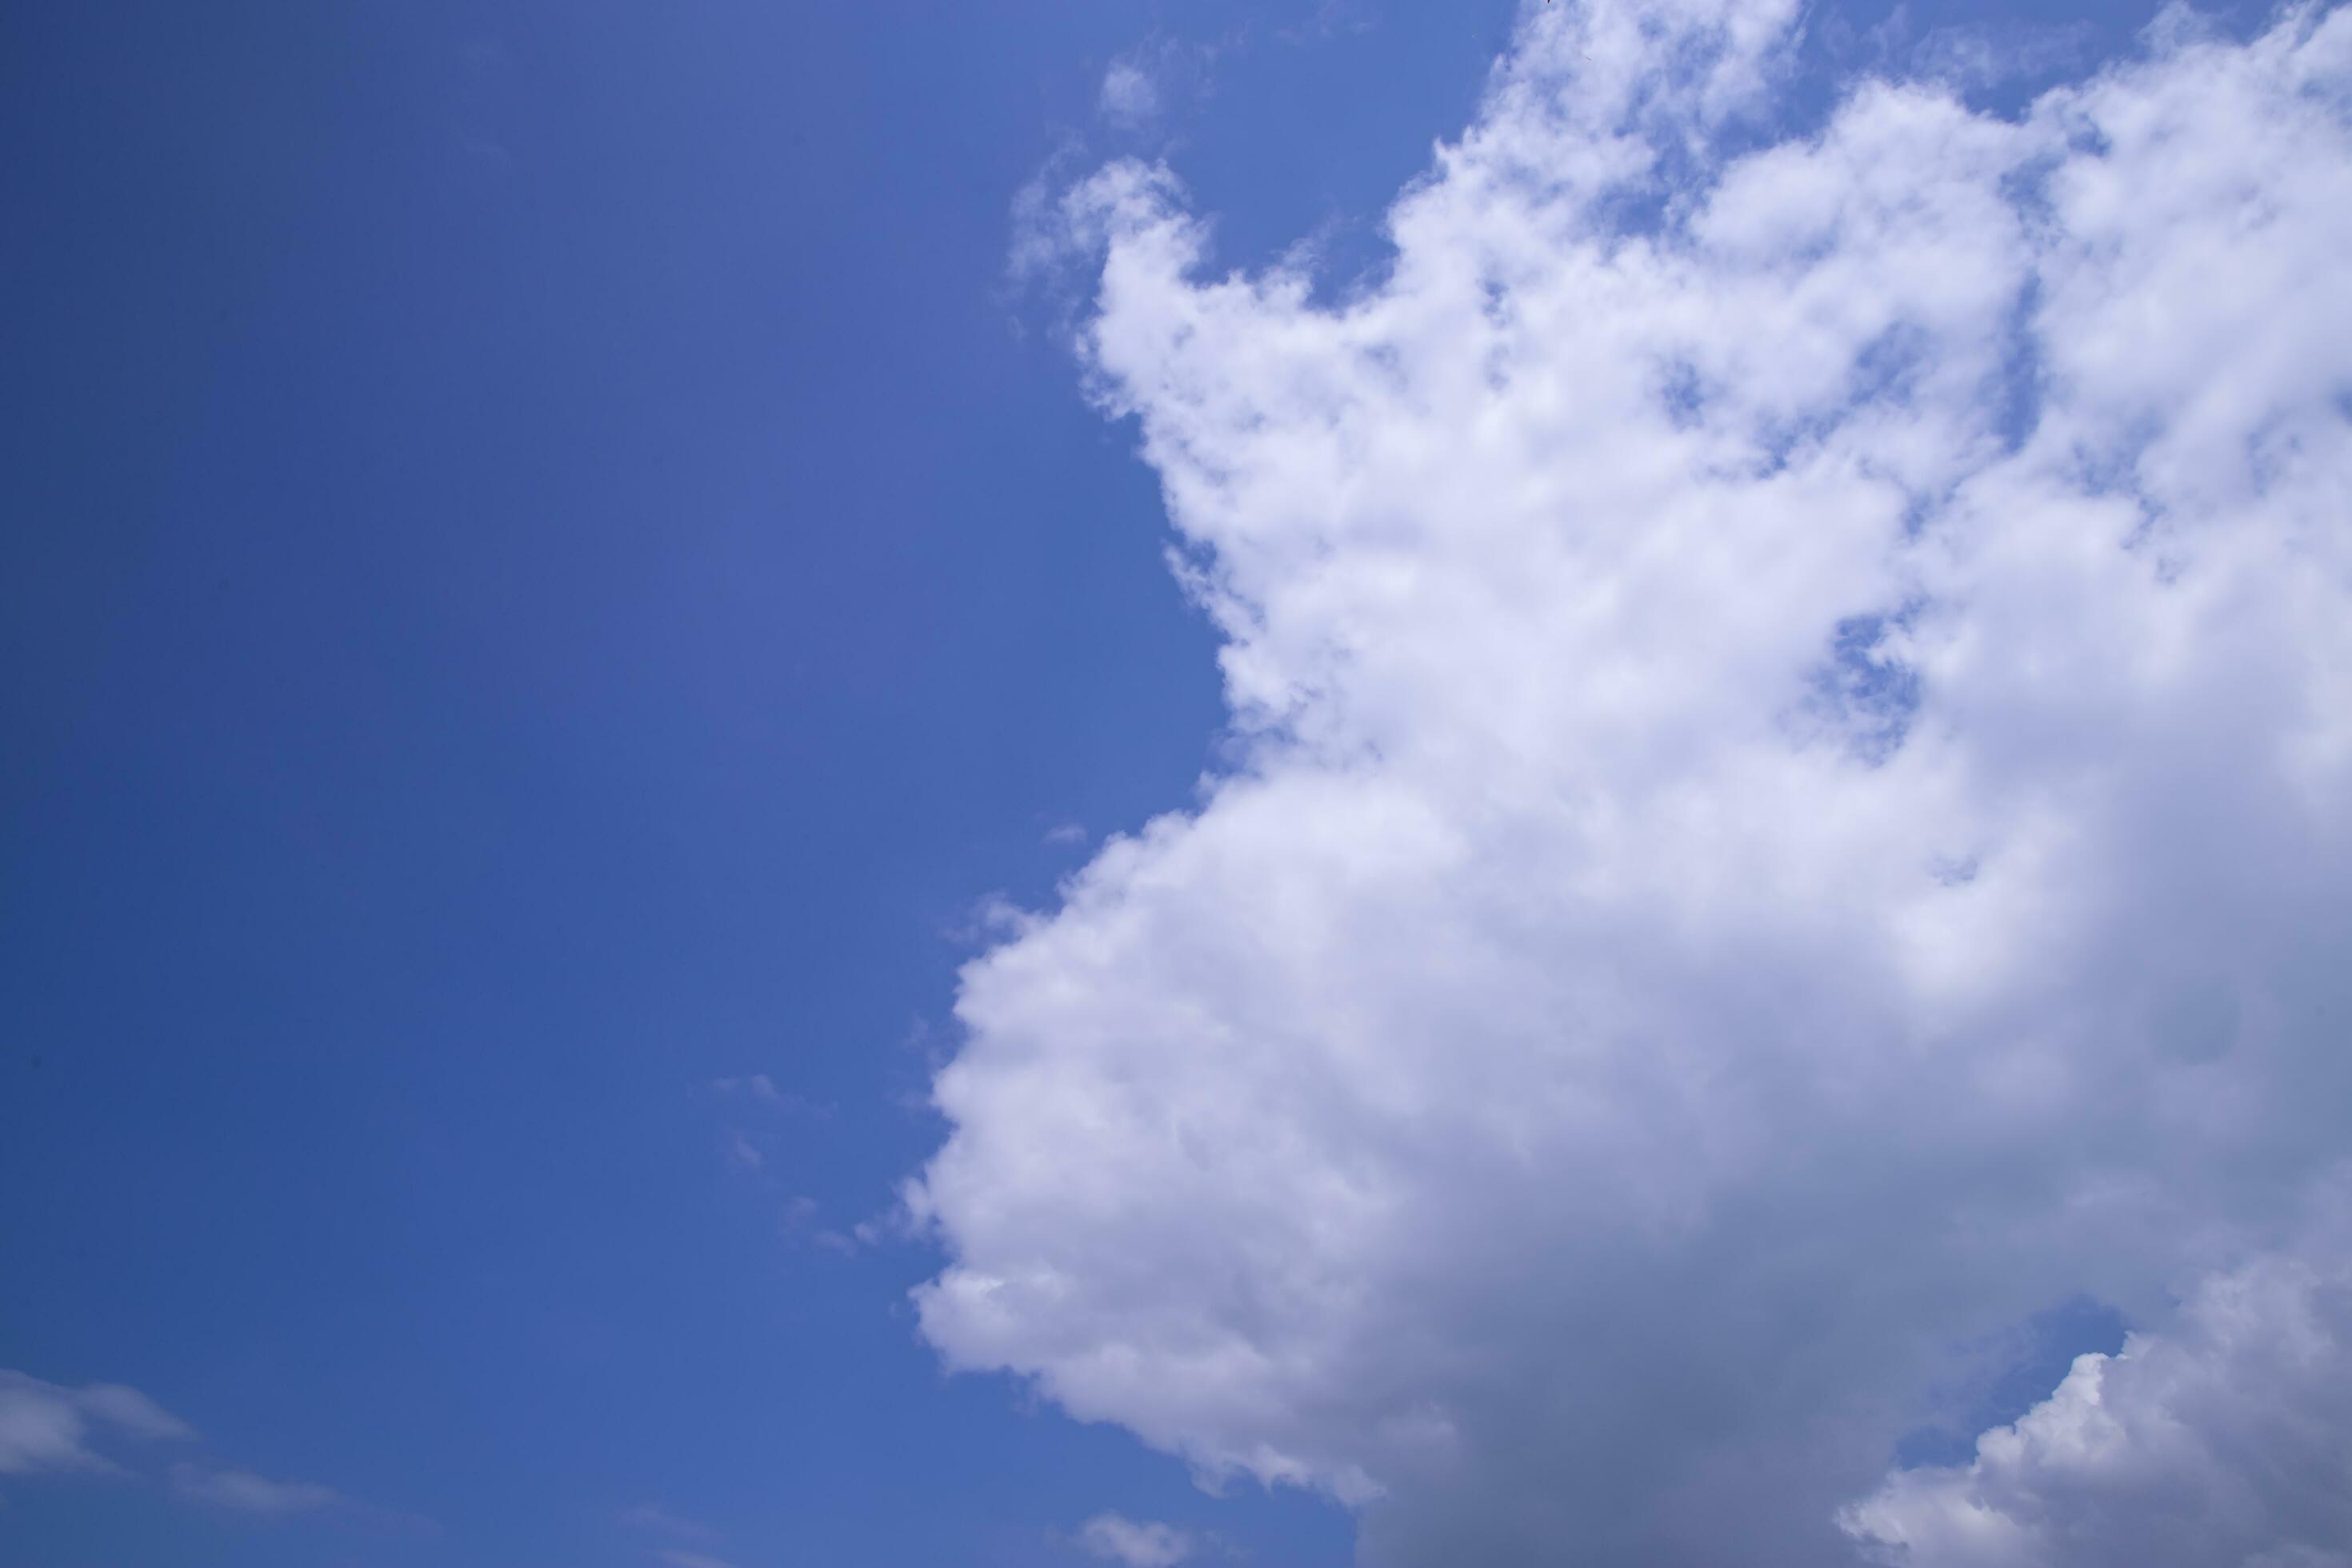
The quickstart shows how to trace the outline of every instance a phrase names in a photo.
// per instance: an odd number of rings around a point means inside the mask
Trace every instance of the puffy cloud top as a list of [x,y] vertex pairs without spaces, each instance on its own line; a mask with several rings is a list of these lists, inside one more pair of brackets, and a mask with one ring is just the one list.
[[1843,1522],[1877,1561],[1919,1568],[2345,1568],[2352,1563],[2352,1277],[2333,1247],[2324,1269],[2304,1259],[2271,1258],[2203,1282],[2186,1309],[2175,1338],[2134,1335],[2121,1356],[2083,1355],[2052,1397],[2015,1424],[1984,1435],[1971,1466],[1899,1472],[1874,1496],[1847,1510]]
[[[950,1255],[918,1298],[923,1332],[953,1366],[1017,1372],[1080,1419],[1118,1422],[1203,1472],[1315,1486],[1363,1509],[1368,1563],[1807,1563],[1930,1535],[1962,1495],[2017,1527],[1968,1563],[2106,1561],[2035,1521],[2105,1529],[2052,1436],[2100,1388],[2189,1422],[2218,1412],[2155,1385],[2219,1331],[2168,1292],[2206,1304],[2253,1252],[2334,1279],[2304,1215],[2352,1132],[2352,13],[2294,10],[2247,43],[2169,14],[2137,57],[2000,119],[1929,83],[1856,80],[1815,132],[1773,139],[1795,10],[1779,0],[1634,0],[1532,9],[1475,123],[1392,209],[1393,269],[1336,304],[1298,268],[1220,276],[1165,170],[1114,164],[1051,208],[1058,237],[1100,263],[1082,354],[1104,409],[1136,421],[1182,543],[1177,568],[1215,621],[1242,760],[1184,810],[1118,838],[961,978],[962,1048],[934,1085],[952,1132],[908,1193]],[[2116,1304],[2154,1336],[2075,1379],[1964,1473],[1885,1477],[1895,1438],[1928,1417],[1961,1344],[2083,1290]],[[2205,1443],[2215,1474],[2344,1449],[2342,1405]],[[2284,1500],[2250,1483],[2231,1550],[2306,1542]]]

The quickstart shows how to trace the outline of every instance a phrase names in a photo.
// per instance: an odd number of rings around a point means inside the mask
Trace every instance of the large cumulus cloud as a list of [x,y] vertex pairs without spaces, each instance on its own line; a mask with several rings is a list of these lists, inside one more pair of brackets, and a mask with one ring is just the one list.
[[2310,1247],[2309,1196],[2350,1153],[2352,972],[2352,15],[2294,11],[2247,43],[2169,15],[2137,57],[2001,120],[1921,82],[1855,81],[1815,133],[1773,137],[1796,17],[1778,0],[1636,0],[1531,12],[1475,122],[1392,209],[1393,270],[1337,303],[1297,268],[1221,276],[1165,171],[1116,164],[1068,193],[1052,223],[1101,267],[1082,351],[1105,409],[1135,419],[1184,546],[1177,567],[1218,624],[1240,760],[1186,809],[1118,840],[962,975],[963,1046],[934,1089],[952,1132],[909,1191],[950,1261],[918,1295],[923,1331],[954,1366],[1018,1372],[1079,1418],[1118,1422],[1210,1475],[1315,1485],[1363,1508],[1367,1563],[1824,1563],[1856,1550],[1852,1499],[1886,1510],[1888,1453],[1951,1384],[1953,1349],[2082,1291],[2160,1332],[2199,1279]]

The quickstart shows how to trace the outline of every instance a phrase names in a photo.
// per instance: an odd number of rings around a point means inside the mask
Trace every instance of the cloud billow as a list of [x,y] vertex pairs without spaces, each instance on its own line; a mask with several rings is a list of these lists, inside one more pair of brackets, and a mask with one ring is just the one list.
[[[1531,11],[1474,125],[1392,208],[1393,268],[1336,304],[1299,268],[1218,276],[1167,172],[1116,163],[1030,213],[1101,268],[1081,349],[1105,411],[1136,420],[1182,542],[1178,570],[1216,622],[1240,760],[1190,809],[1117,838],[961,977],[962,1048],[934,1086],[952,1132],[908,1193],[950,1260],[917,1295],[923,1332],[953,1366],[1017,1372],[1079,1419],[1118,1422],[1208,1475],[1313,1486],[1361,1509],[1367,1563],[1822,1563],[1885,1550],[1988,1470],[1887,1475],[1895,1439],[1930,1419],[1954,1350],[2086,1291],[2144,1331],[2107,1374],[2216,1352],[2195,1305],[2241,1278],[2336,1278],[2340,1232],[2316,1221],[2352,1145],[2352,13],[2295,10],[2243,43],[2169,13],[2137,57],[1999,119],[1928,83],[1858,79],[1816,133],[1769,135],[1797,16],[1773,0],[1664,0]],[[2352,1434],[2343,1404],[2198,1449],[2221,1490],[2231,1467],[2307,1467]],[[2285,1502],[2234,1519],[2225,1560],[2157,1541],[2137,1563],[2310,1562]],[[2062,1466],[2010,1489],[2063,1513]],[[1913,1563],[2039,1564],[2029,1530],[2014,1551]]]
[[1878,1561],[1920,1568],[2133,1568],[2150,1563],[2232,1563],[2265,1568],[2346,1568],[2352,1556],[2352,1277],[2339,1237],[2318,1260],[2268,1257],[2200,1282],[2170,1336],[2134,1336],[2119,1355],[2084,1354],[2052,1395],[2014,1424],[1986,1433],[1969,1466],[1901,1471],[1841,1517],[1844,1527]]

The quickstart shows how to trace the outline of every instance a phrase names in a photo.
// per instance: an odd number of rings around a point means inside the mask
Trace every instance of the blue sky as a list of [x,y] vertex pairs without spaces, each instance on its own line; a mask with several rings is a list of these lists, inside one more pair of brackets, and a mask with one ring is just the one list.
[[[1510,4],[863,6],[582,3],[180,5],[16,6],[0,24],[0,269],[15,305],[0,356],[0,1364],[58,1391],[126,1384],[194,1431],[142,1433],[89,1406],[90,1463],[0,1474],[0,1562],[37,1565],[650,1563],[1043,1564],[1087,1559],[1084,1522],[1108,1510],[1184,1532],[1195,1555],[1307,1566],[1355,1560],[1343,1463],[1300,1460],[1307,1486],[1203,1489],[1226,1428],[1073,1393],[1055,1350],[974,1339],[908,1293],[995,1244],[971,1215],[1013,1188],[940,1168],[941,1230],[911,1232],[895,1205],[947,1136],[929,1080],[960,1046],[959,967],[983,952],[1026,952],[989,909],[1045,909],[1106,837],[1199,801],[1202,771],[1271,766],[1231,729],[1213,616],[1170,574],[1169,458],[1087,399],[1107,376],[1154,430],[1149,367],[1069,349],[1090,290],[1064,274],[1009,280],[1017,192],[1061,192],[1116,157],[1164,158],[1213,227],[1216,265],[1262,267],[1318,236],[1330,297],[1385,265],[1381,215],[1478,109],[1517,13]],[[1944,1408],[1906,1413],[1904,1465],[1964,1463],[1974,1434],[2048,1397],[2074,1352],[2116,1349],[2139,1262],[2034,1279],[1931,1337],[1997,1350]],[[1912,6],[1882,39],[1883,10],[1814,14],[1801,81],[1748,137],[1820,122],[1858,67],[1969,19],[2009,64],[1972,100],[1995,112],[2125,47],[2146,11]],[[1150,110],[1102,97],[1121,61],[1152,85]],[[226,1475],[333,1490],[237,1494]],[[1045,1378],[950,1375],[941,1360]]]
[[[1108,1506],[1184,1510],[1190,1484],[1123,1436],[1026,1409],[1001,1384],[942,1380],[901,1302],[930,1256],[895,1247],[845,1259],[784,1234],[788,1197],[812,1196],[835,1226],[878,1215],[937,1134],[917,1102],[980,898],[1039,898],[1083,850],[1047,837],[1066,823],[1097,835],[1185,799],[1220,723],[1209,635],[1165,575],[1156,489],[1003,281],[1012,195],[1094,111],[1108,58],[1153,34],[1223,36],[1244,12],[1160,18],[1132,8],[564,5],[16,7],[6,19],[7,414],[5,878],[0,1362],[58,1383],[129,1383],[200,1428],[223,1463],[320,1480],[438,1530],[337,1516],[261,1526],[99,1480],[1,1487],[0,1558],[48,1563],[644,1562],[620,1511],[656,1501],[724,1532],[701,1549],[741,1561],[1034,1562],[1041,1532]],[[1472,104],[1506,10],[1258,47],[1219,74],[1220,100],[1265,121],[1316,82],[1321,128],[1260,173],[1245,129],[1203,120],[1201,149],[1263,226],[1377,205]],[[1315,1504],[1236,1500],[1252,1528],[1333,1560],[1345,1533]],[[698,1089],[755,1072],[826,1111],[797,1116]],[[765,1151],[759,1182],[729,1163],[737,1130]]]

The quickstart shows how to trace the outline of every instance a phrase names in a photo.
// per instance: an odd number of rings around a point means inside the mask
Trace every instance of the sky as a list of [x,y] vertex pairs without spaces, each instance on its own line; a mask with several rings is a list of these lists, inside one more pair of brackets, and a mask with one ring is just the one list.
[[1667,0],[818,7],[733,1],[181,5],[125,2],[0,15],[0,1565],[606,1565],[1908,1563],[1915,1568],[2352,1568],[2352,13]]

